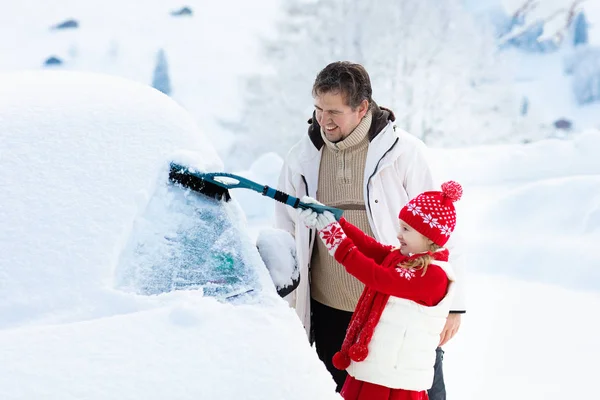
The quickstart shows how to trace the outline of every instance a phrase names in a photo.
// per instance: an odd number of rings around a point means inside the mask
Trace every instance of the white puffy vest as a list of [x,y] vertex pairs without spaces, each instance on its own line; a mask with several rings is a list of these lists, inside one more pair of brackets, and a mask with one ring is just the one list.
[[444,298],[438,305],[431,307],[420,305],[413,301],[391,296],[374,331],[372,338],[368,346],[369,354],[363,362],[352,362],[346,371],[357,379],[396,389],[419,391],[430,389],[433,383],[436,349],[440,340],[440,335],[445,325],[455,289],[454,282],[454,275],[450,263],[434,260],[434,264],[443,268],[450,280],[449,290]]

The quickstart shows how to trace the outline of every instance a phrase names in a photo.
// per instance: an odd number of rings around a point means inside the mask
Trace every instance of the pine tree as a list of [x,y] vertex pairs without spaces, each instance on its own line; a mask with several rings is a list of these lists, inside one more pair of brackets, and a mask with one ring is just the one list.
[[163,49],[160,49],[157,53],[156,59],[156,63],[153,75],[153,79],[152,86],[156,89],[167,95],[171,95],[171,87],[169,74],[168,69],[168,65],[165,53]]
[[584,12],[579,12],[575,18],[573,24],[573,46],[583,45],[587,44],[589,40],[588,37],[588,29],[589,29],[587,20]]

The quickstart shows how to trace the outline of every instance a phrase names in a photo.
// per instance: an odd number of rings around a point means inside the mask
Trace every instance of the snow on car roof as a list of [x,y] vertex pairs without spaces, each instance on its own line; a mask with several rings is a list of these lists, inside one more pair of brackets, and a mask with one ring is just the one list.
[[[4,398],[88,399],[167,399],[276,399],[337,398],[332,379],[308,343],[302,325],[292,309],[271,290],[263,290],[250,304],[227,304],[205,296],[199,290],[181,290],[146,296],[115,289],[115,270],[134,229],[136,219],[142,218],[156,187],[166,178],[169,160],[184,161],[197,169],[219,170],[223,167],[212,147],[205,140],[190,115],[168,97],[151,88],[115,77],[69,72],[28,72],[0,75],[0,273],[0,383]],[[244,235],[244,216],[236,202],[227,204],[227,218],[238,227],[240,245],[256,271],[260,287],[272,285],[251,240]]]
[[[35,308],[56,306],[72,297],[73,282],[77,282],[79,293],[82,286],[97,286],[99,282],[109,282],[119,245],[127,235],[137,210],[147,199],[159,179],[162,170],[167,168],[172,153],[184,150],[195,153],[197,162],[206,168],[219,168],[221,164],[211,145],[206,141],[189,114],[168,97],[151,88],[119,78],[95,74],[53,72],[28,72],[0,75],[0,136],[2,140],[2,154],[0,158],[0,226],[0,241],[5,249],[10,249],[0,261],[0,302],[4,306],[21,302]],[[36,292],[36,299],[18,299],[23,292]],[[57,296],[58,287],[63,294]]]

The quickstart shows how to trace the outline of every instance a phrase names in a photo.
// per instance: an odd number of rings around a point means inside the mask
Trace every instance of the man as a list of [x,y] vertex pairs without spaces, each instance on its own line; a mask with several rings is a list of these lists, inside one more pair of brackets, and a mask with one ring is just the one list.
[[[327,205],[343,209],[347,220],[381,242],[397,245],[398,215],[401,208],[412,198],[424,191],[437,189],[424,155],[425,146],[421,141],[396,127],[394,113],[377,105],[372,99],[372,90],[369,75],[362,65],[346,62],[335,62],[325,67],[317,76],[312,91],[315,102],[315,111],[306,136],[292,148],[283,165],[279,181],[279,189],[297,197],[308,195]],[[364,286],[331,257],[320,240],[315,240],[315,233],[297,221],[297,211],[278,202],[275,213],[276,227],[287,231],[294,236],[300,277],[297,289],[286,297],[301,319],[312,343],[314,341],[317,353],[332,375],[340,392],[347,373],[334,368],[331,357],[340,349],[348,325]],[[440,341],[440,347],[453,337],[460,326],[461,316],[465,311],[462,301],[461,285],[457,284],[457,295]],[[442,370],[443,350],[437,350],[434,382],[429,394],[432,400],[446,399]],[[462,280],[459,265],[454,265],[460,280]]]

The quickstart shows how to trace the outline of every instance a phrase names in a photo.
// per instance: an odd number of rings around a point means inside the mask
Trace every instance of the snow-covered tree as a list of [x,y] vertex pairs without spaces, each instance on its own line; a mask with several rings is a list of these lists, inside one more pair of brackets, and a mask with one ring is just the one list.
[[[264,71],[260,74],[249,76],[244,83],[244,108],[240,119],[235,122],[237,137],[226,160],[233,169],[247,167],[257,155],[271,151],[283,156],[306,131],[307,126],[306,122],[312,111],[311,87],[317,72],[333,59],[335,43],[328,43],[327,33],[315,36],[315,31],[318,27],[318,7],[332,7],[322,1],[318,6],[315,2],[300,0],[284,0],[282,8],[285,18],[276,25],[277,32],[276,39],[265,39],[263,43],[262,56],[264,60]],[[231,126],[231,121],[226,121],[225,126]]]
[[579,104],[585,104],[595,102],[600,102],[600,49],[596,48],[591,48],[587,49],[583,49],[579,54],[578,62],[573,65],[573,77],[572,79],[573,89],[576,99]]
[[505,138],[512,133],[512,120],[519,114],[519,100],[502,80],[509,70],[503,68],[496,49],[493,32],[475,21],[472,14],[466,12],[458,1],[444,1],[425,0],[421,1],[388,2],[388,8],[379,7],[373,11],[372,19],[379,22],[368,30],[366,42],[378,43],[378,46],[367,46],[364,50],[367,68],[372,76],[377,101],[391,106],[396,113],[400,126],[430,144],[447,146],[486,142],[494,139]]
[[460,0],[379,0],[376,5],[358,0],[286,0],[284,4],[285,18],[278,27],[277,39],[265,42],[265,72],[247,79],[245,108],[238,125],[244,127],[230,157],[239,164],[248,164],[254,156],[271,150],[284,156],[293,143],[306,133],[306,120],[311,116],[313,105],[311,90],[316,74],[329,63],[338,60],[347,60],[363,64],[370,73],[376,102],[395,111],[399,125],[433,145],[456,145],[506,139],[512,133],[514,118],[519,115],[520,98],[513,96],[509,86],[499,81],[502,63],[498,61],[494,34],[477,23],[472,15],[464,9]]
[[575,18],[572,25],[574,27],[572,28],[573,44],[575,46],[584,45],[588,44],[589,39],[588,36],[589,25],[586,17],[584,12],[579,12]]
[[586,0],[502,0],[505,10],[512,20],[509,29],[501,36],[499,41],[501,45],[510,44],[527,50],[540,51],[552,51],[558,49],[570,32],[572,26],[576,19],[581,13]]
[[154,69],[152,86],[156,89],[168,95],[172,94],[171,93],[171,87],[167,61],[165,53],[163,49],[160,49],[157,54],[156,59],[155,69]]

